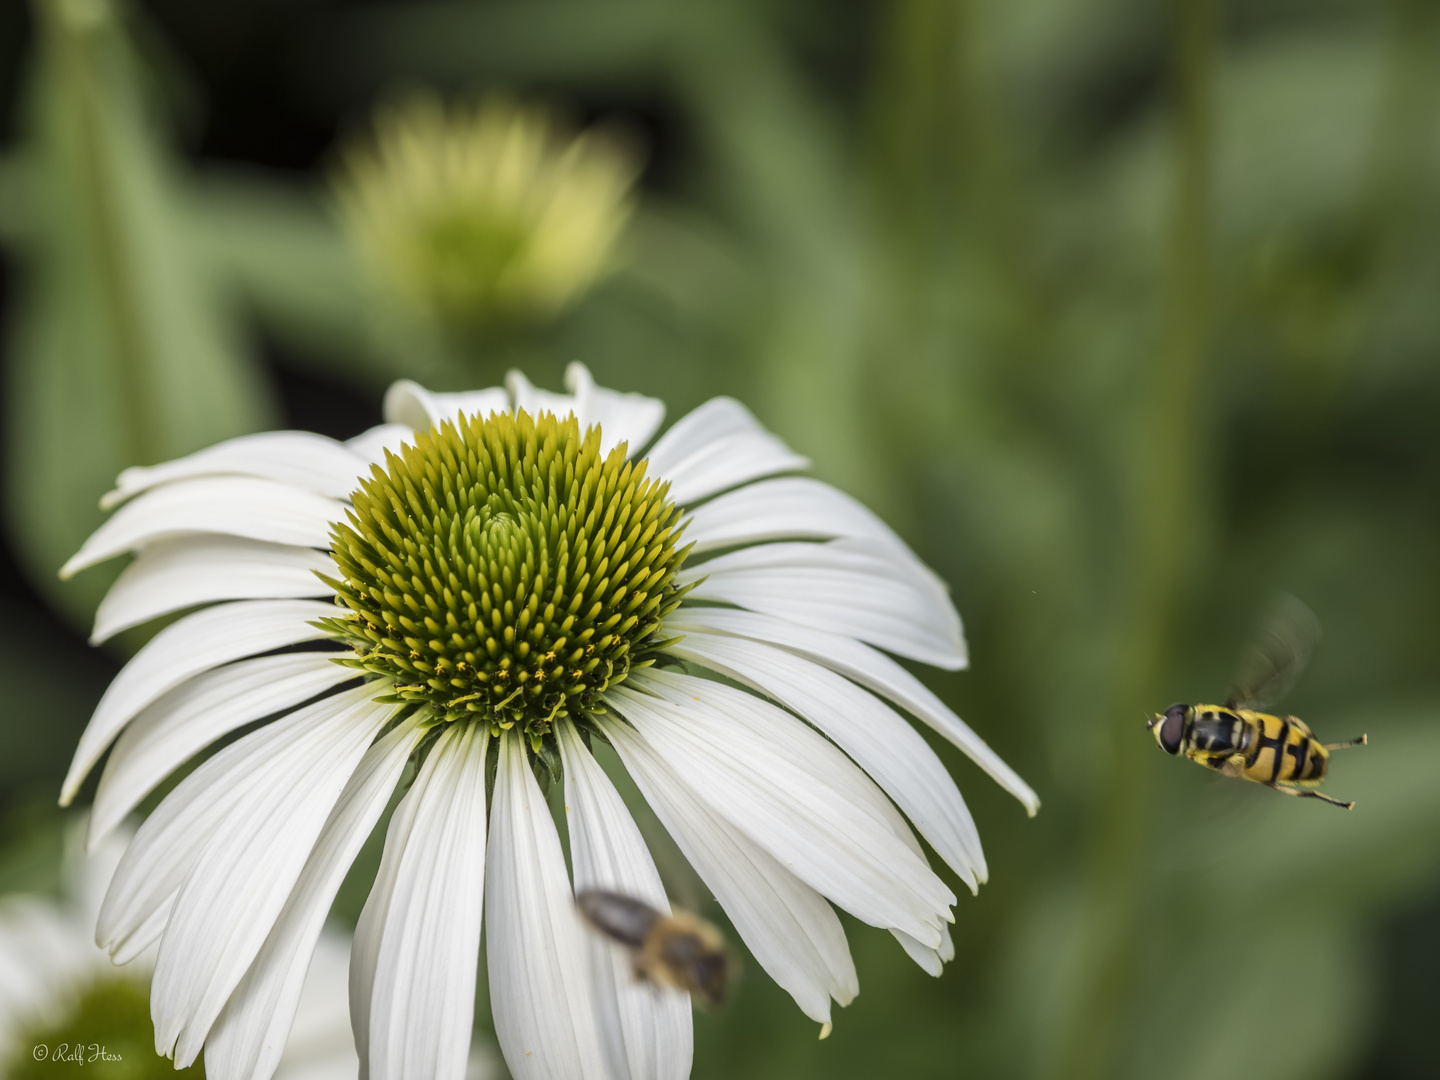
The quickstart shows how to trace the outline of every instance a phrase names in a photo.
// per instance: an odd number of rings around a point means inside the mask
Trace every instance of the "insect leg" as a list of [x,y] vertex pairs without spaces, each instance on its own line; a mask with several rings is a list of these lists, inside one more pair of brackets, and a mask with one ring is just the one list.
[[1363,733],[1360,737],[1348,741],[1332,744],[1323,744],[1326,751],[1360,745],[1366,745],[1368,742],[1368,735]]
[[1305,790],[1283,787],[1275,783],[1266,783],[1265,786],[1288,796],[1306,798],[1315,798],[1348,810],[1353,809],[1354,801],[1343,802],[1317,791],[1311,790]]

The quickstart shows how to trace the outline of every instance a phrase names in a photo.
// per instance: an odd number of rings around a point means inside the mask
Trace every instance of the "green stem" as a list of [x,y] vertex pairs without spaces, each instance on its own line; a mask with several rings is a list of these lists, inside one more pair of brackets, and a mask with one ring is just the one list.
[[1091,834],[1082,929],[1083,968],[1071,1020],[1058,1061],[1058,1074],[1070,1080],[1107,1080],[1117,1072],[1121,1030],[1134,1002],[1134,983],[1142,941],[1138,930],[1151,809],[1152,744],[1140,719],[1155,710],[1191,568],[1190,541],[1194,529],[1202,437],[1197,423],[1211,310],[1209,257],[1211,125],[1209,100],[1213,66],[1214,9],[1211,0],[1176,0],[1174,13],[1175,117],[1175,173],[1165,273],[1166,330],[1146,407],[1142,442],[1145,458],[1138,480],[1134,529],[1135,571],[1119,662],[1124,665],[1114,698],[1110,753]]
[[93,243],[101,302],[111,334],[117,385],[124,404],[126,451],[131,464],[149,464],[157,460],[150,392],[147,383],[147,348],[139,297],[134,286],[124,209],[116,181],[121,172],[110,144],[96,68],[103,61],[104,35],[113,32],[114,10],[107,5],[67,3],[62,0],[42,0],[36,6],[54,59],[62,109],[67,107],[74,124],[80,211],[88,218],[88,235]]

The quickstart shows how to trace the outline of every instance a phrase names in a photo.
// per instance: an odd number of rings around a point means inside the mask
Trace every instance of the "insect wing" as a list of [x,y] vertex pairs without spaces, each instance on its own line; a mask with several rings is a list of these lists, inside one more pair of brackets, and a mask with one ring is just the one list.
[[662,913],[642,901],[626,895],[605,890],[581,891],[576,897],[577,908],[588,923],[603,934],[631,948],[639,948],[656,922],[662,918]]
[[1228,708],[1250,708],[1263,707],[1284,697],[1307,666],[1320,639],[1321,631],[1318,619],[1307,605],[1294,596],[1282,594],[1272,606],[1256,639],[1243,655],[1233,689],[1227,702]]

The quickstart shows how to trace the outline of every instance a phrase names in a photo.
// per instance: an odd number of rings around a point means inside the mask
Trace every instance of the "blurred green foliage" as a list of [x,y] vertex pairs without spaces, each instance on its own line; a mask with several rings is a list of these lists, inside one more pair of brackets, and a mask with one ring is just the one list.
[[[25,1031],[17,1039],[9,1061],[0,1062],[6,1080],[41,1080],[54,1077],[94,1077],[100,1080],[161,1080],[178,1075],[188,1080],[202,1080],[206,1072],[201,1062],[178,1072],[170,1061],[152,1052],[154,1038],[147,985],[142,981],[122,976],[98,982],[84,990],[66,1013],[47,1026]],[[36,1047],[45,1047],[45,1059],[36,1061]]]
[[34,5],[34,68],[27,91],[28,135],[9,161],[7,231],[30,271],[9,329],[6,395],[8,509],[17,552],[45,591],[73,613],[87,615],[108,582],[94,575],[72,589],[56,589],[53,576],[59,561],[103,520],[97,501],[125,465],[158,462],[268,425],[273,417],[261,377],[239,352],[238,326],[223,312],[211,269],[197,253],[186,188],[162,147],[133,55],[108,0],[45,0]]
[[[55,586],[49,575],[100,517],[94,502],[118,469],[271,423],[279,386],[288,414],[366,417],[324,405],[372,399],[401,373],[447,387],[490,380],[509,362],[554,388],[564,361],[583,359],[603,383],[664,397],[674,417],[719,391],[744,399],[835,482],[878,508],[951,583],[968,628],[974,671],[926,677],[1043,795],[1036,821],[944,746],[985,838],[992,882],[957,909],[957,959],[937,983],[909,963],[886,935],[847,922],[863,989],[826,1043],[753,964],[729,1013],[697,1018],[696,1077],[1421,1078],[1436,1068],[1417,1032],[1440,1012],[1440,623],[1440,5],[1433,1],[894,0],[884,4],[550,0],[294,7],[199,15],[161,0],[129,13],[129,48],[108,2],[35,5],[21,78],[25,108],[0,170],[0,238],[7,244],[6,463],[9,540],[27,574],[6,584],[7,787],[56,776],[106,672],[60,629],[38,650],[36,588],[72,620],[86,614],[104,581]],[[184,65],[154,43],[197,48],[188,85],[204,88],[242,22],[286,71],[280,87],[329,140],[394,84],[426,84],[457,93],[503,86],[635,125],[653,153],[619,271],[562,316],[496,348],[481,368],[405,350],[370,321],[358,274],[332,216],[324,149],[269,172],[178,150]],[[1369,731],[1371,746],[1336,758],[1328,790],[1359,805],[1348,814],[1207,774],[1155,752],[1143,716],[1176,700],[1218,699],[1259,612],[1277,588],[1306,599],[1326,631],[1314,667],[1285,705],[1330,740]],[[251,94],[276,80],[269,69],[227,76]],[[341,898],[353,917],[364,887],[357,878]]]

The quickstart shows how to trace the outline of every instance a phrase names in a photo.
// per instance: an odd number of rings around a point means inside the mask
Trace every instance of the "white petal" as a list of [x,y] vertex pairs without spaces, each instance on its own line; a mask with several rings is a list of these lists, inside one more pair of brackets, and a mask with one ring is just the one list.
[[119,864],[100,911],[95,941],[123,963],[122,957],[133,957],[160,936],[166,925],[170,905],[208,840],[242,798],[280,762],[291,756],[293,747],[306,741],[310,729],[348,704],[343,694],[294,712],[249,734],[215,754],[184,779],[144,821]]
[[325,636],[325,632],[309,625],[311,621],[334,615],[334,604],[303,600],[264,600],[220,604],[192,614],[163,629],[134,655],[107,688],[81,738],[61,792],[62,805],[67,805],[104,750],[132,717],[162,694],[206,670],[234,660]]
[[463,1080],[470,1045],[486,874],[485,758],[490,736],[483,724],[450,725],[432,748],[415,783],[392,818],[381,869],[358,924],[351,973],[351,1014],[362,1059],[362,1074],[378,1080]]
[[778,985],[789,992],[803,1012],[820,1024],[831,1021],[830,998],[845,1006],[858,994],[858,982],[841,923],[825,899],[782,866],[776,859],[699,799],[642,737],[625,724],[604,715],[596,718],[652,809],[724,909],[754,957]]
[[[115,942],[110,954],[114,966],[128,965],[144,956],[145,960],[138,965],[152,970],[156,946],[169,920],[175,897],[178,893],[178,885],[162,900],[158,901],[151,912],[137,926],[133,932]],[[187,849],[190,861],[187,865],[193,865],[193,860],[198,851]],[[183,871],[179,876],[183,881]]]
[[930,975],[938,978],[943,972],[943,963],[939,950],[928,947],[907,934],[893,929],[892,934],[915,963]]
[[356,677],[356,670],[334,663],[335,652],[282,654],[242,661],[209,671],[168,692],[139,713],[117,739],[101,777],[90,816],[88,844],[92,849],[163,779],[205,747],[239,727],[297,705],[338,684]]
[[393,708],[373,701],[375,687],[363,685],[324,700],[294,715],[309,714],[293,740],[276,753],[258,778],[235,803],[206,842],[178,894],[161,942],[152,983],[152,1009],[158,1053],[174,1052],[177,1067],[187,1067],[198,1055],[213,1023],[273,927],[346,783]]
[[[346,990],[350,952],[350,935],[335,929],[328,929],[321,933],[306,971],[301,971],[304,981],[291,1030],[275,1073],[275,1080],[357,1080],[359,1064],[350,1027]],[[222,1073],[208,1074],[220,1080]],[[211,1046],[207,1042],[207,1060]]]
[[346,504],[291,485],[251,477],[221,476],[184,480],[155,487],[127,503],[87,539],[79,551],[61,568],[60,577],[67,578],[83,569],[161,539],[196,533],[218,533],[274,543],[317,548],[329,548],[330,523],[345,519]]
[[[939,944],[939,922],[947,919],[956,897],[896,833],[873,782],[829,742],[785,712],[756,697],[709,680],[648,670],[637,673],[605,697],[703,799],[804,881],[861,920],[879,927],[901,929],[928,944]],[[659,698],[638,693],[648,689]]]
[[976,826],[956,785],[933,750],[909,724],[876,697],[832,671],[780,649],[745,638],[692,632],[668,651],[684,659],[691,659],[767,694],[823,731],[876,781],[973,892],[988,875]]
[[[296,884],[261,949],[215,1023],[206,1046],[206,1073],[213,1080],[268,1080],[277,1067],[299,1009],[313,953],[332,902],[348,870],[384,810],[422,733],[413,719],[398,726],[368,749],[337,801]],[[340,1005],[346,1042],[350,1042],[348,1012]],[[342,971],[336,991],[343,994],[346,978]]]
[[854,639],[754,612],[718,608],[682,607],[664,620],[667,632],[684,632],[689,629],[718,631],[770,642],[836,670],[906,709],[964,752],[1005,789],[1022,802],[1032,817],[1041,805],[1038,796],[990,747],[931,691],[912,674],[889,657]]
[[574,396],[574,410],[582,429],[593,424],[600,425],[602,433],[602,452],[607,453],[622,442],[628,444],[628,456],[634,458],[659,428],[665,413],[663,401],[636,393],[624,393],[598,386],[585,365],[573,361],[566,369],[565,384]]
[[97,646],[118,632],[180,609],[220,600],[325,596],[332,591],[314,575],[318,571],[334,576],[337,568],[328,553],[310,548],[286,546],[229,536],[204,534],[157,541],[144,547],[120,575],[98,607],[90,643]]
[[[547,411],[561,418],[576,413],[576,400],[573,394],[553,392],[536,387],[519,371],[513,369],[506,374],[505,382],[515,410],[524,410],[533,417]],[[582,432],[586,425],[582,424]]]
[[[614,786],[585,747],[573,725],[565,721],[555,729],[564,765],[566,806],[575,890],[606,889],[635,897],[666,913],[671,911],[657,870],[639,831]],[[593,933],[587,935],[597,1013],[602,1036],[611,1052],[612,1072],[632,1080],[682,1080],[689,1075],[694,1051],[690,1000],[679,991],[647,984],[634,976],[628,957]]]
[[[93,945],[93,931],[103,899],[120,861],[134,836],[135,828],[128,826],[115,830],[102,842],[88,849],[83,840],[87,825],[81,820],[74,820],[67,830],[64,861],[62,865],[62,894],[66,900],[66,906],[75,913],[88,943]],[[97,947],[97,952],[107,965],[110,959]]]
[[699,583],[689,594],[692,599],[716,600],[787,619],[798,624],[859,638],[892,652],[949,670],[964,668],[967,659],[959,618],[947,596],[925,577],[885,557],[835,543],[773,543],[744,548],[701,563],[686,565],[676,577],[679,584]]
[[953,960],[955,955],[951,929],[948,925],[942,926],[942,943],[938,951],[938,955],[942,962],[947,963]]
[[867,540],[882,549],[917,563],[918,559],[899,536],[863,504],[828,484],[808,477],[781,477],[753,483],[710,500],[692,511],[685,535],[697,553],[724,547],[787,539],[834,539],[844,537]]
[[417,432],[424,432],[444,422],[454,422],[458,415],[487,417],[493,413],[507,413],[511,411],[510,396],[504,389],[494,388],[458,393],[434,393],[410,380],[400,380],[390,386],[384,398],[383,413],[386,422],[405,425]]
[[651,474],[671,482],[670,498],[684,505],[757,478],[807,468],[810,461],[790,450],[780,439],[766,431],[745,407],[733,399],[720,397],[708,401],[677,421],[656,443],[647,455]]
[[554,823],[527,761],[520,732],[502,735],[487,867],[487,952],[492,1010],[497,1037],[511,1074],[518,1080],[583,1080],[608,1076],[596,1026],[585,945]]
[[[384,464],[386,450],[399,455],[403,445],[414,443],[415,431],[411,426],[397,423],[385,423],[374,427],[346,441],[346,446],[368,463]],[[371,474],[367,468],[362,470],[362,475],[367,477]]]
[[955,953],[950,927],[945,925],[941,927],[942,941],[939,947],[934,949],[924,945],[904,933],[892,930],[892,934],[911,958],[924,970],[933,977],[939,977],[943,972],[943,966],[954,959]]
[[142,492],[158,485],[205,476],[236,475],[266,479],[343,500],[357,487],[356,478],[365,470],[366,460],[344,444],[324,436],[304,431],[275,431],[237,437],[206,448],[188,456],[157,465],[127,468],[118,476],[116,489],[104,497],[101,508],[109,509]]

